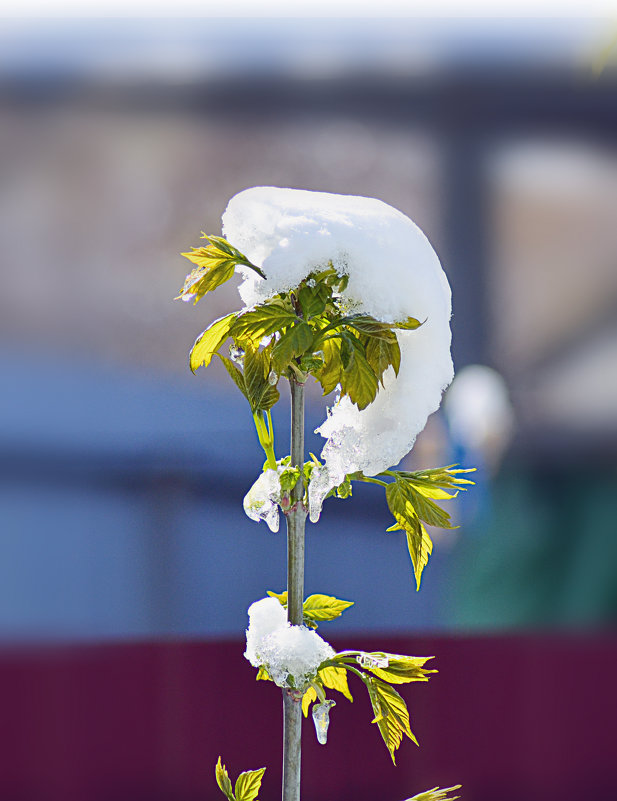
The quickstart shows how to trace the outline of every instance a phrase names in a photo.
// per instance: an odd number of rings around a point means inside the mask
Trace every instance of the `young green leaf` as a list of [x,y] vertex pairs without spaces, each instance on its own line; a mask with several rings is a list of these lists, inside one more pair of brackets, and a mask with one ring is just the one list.
[[262,339],[284,329],[298,319],[288,298],[274,298],[239,316],[233,326],[231,334],[237,340],[241,341],[249,339],[256,347]]
[[400,745],[405,735],[417,745],[417,741],[410,728],[408,711],[404,700],[393,687],[375,678],[366,677],[366,682],[375,717],[372,722],[377,724],[385,744],[391,756],[393,763],[396,764],[394,753]]
[[246,342],[244,361],[244,379],[246,391],[246,396],[253,412],[266,411],[272,407],[278,400],[280,396],[277,387],[271,385],[268,379],[271,368],[268,352],[254,349],[251,343]]
[[260,666],[257,673],[256,678],[256,682],[261,680],[266,681],[273,681],[269,674],[266,668],[262,666]]
[[342,368],[341,355],[341,340],[332,338],[323,340],[319,346],[324,355],[324,365],[315,375],[322,387],[323,394],[326,395],[333,391],[340,382]]
[[343,352],[349,348],[349,359],[341,374],[341,393],[349,396],[350,400],[357,405],[360,410],[365,409],[376,398],[378,387],[378,378],[365,357],[362,346],[349,347],[348,343],[350,338],[345,334],[341,346],[341,357],[344,364]]
[[215,776],[218,786],[223,794],[227,797],[228,801],[235,801],[231,783],[226,767],[222,764],[220,755],[215,768]]
[[319,669],[318,675],[325,688],[336,690],[340,692],[351,702],[353,702],[353,698],[349,690],[347,678],[347,672],[345,668],[333,666],[327,666]]
[[400,368],[401,353],[399,344],[395,334],[390,332],[392,338],[380,337],[372,337],[368,339],[366,346],[366,359],[383,386],[383,375],[389,366],[392,366],[395,374],[397,376]]
[[406,801],[455,801],[461,797],[459,796],[448,796],[448,793],[461,789],[462,785],[461,784],[441,789],[439,787],[435,787],[430,790],[419,793]]
[[315,316],[322,314],[326,307],[327,302],[331,295],[331,289],[322,283],[316,282],[315,286],[311,287],[307,285],[303,286],[299,291],[297,296],[305,319],[309,319]]
[[215,321],[203,332],[198,336],[190,352],[189,359],[190,368],[194,374],[200,366],[208,367],[215,354],[229,335],[230,330],[236,318],[235,312]]
[[417,515],[425,524],[442,528],[449,529],[453,528],[450,521],[450,515],[432,500],[416,490],[411,481],[407,488],[410,497]]
[[233,275],[235,271],[235,262],[228,259],[213,258],[206,248],[199,248],[187,253],[180,254],[199,265],[186,277],[183,287],[176,299],[193,299],[196,304],[207,292],[212,291],[228,281]]
[[247,399],[248,401],[248,396],[246,388],[244,376],[242,372],[230,359],[219,354],[217,354],[221,360],[228,373],[238,388]]
[[354,602],[341,600],[331,596],[320,594],[313,594],[306,598],[303,605],[303,610],[304,618],[310,620],[318,622],[333,620],[341,616],[343,612],[354,604]]
[[397,480],[386,487],[386,499],[390,510],[397,521],[395,526],[390,527],[388,531],[404,529],[406,533],[408,549],[413,566],[416,580],[417,590],[419,590],[422,572],[427,563],[433,547],[431,540],[417,515],[411,499],[408,486],[402,481]]
[[263,776],[266,769],[265,767],[260,769],[242,772],[237,779],[235,786],[235,793],[236,801],[255,801],[259,793]]
[[288,595],[287,590],[279,594],[272,591],[267,591],[267,595],[278,599],[282,606],[287,607],[287,601]]
[[392,336],[397,337],[391,330],[392,326],[390,324],[379,321],[373,317],[368,315],[352,315],[341,319],[340,324],[352,327],[357,331],[373,338],[384,338],[390,340]]
[[317,698],[317,692],[313,686],[309,686],[305,692],[302,698],[302,710],[304,717],[307,717],[310,706]]
[[367,654],[377,660],[386,658],[388,663],[387,667],[379,667],[369,662],[363,665],[364,669],[369,671],[379,678],[391,684],[404,684],[419,681],[425,682],[429,680],[428,675],[438,672],[437,670],[426,669],[422,666],[432,657],[416,657],[378,652]]
[[412,317],[409,317],[404,320],[393,324],[392,325],[393,328],[408,330],[415,330],[423,325],[425,321],[421,322],[416,319]]
[[272,367],[279,375],[286,369],[294,357],[298,357],[310,350],[313,340],[313,333],[310,327],[306,322],[302,321],[288,329],[274,346],[272,350]]

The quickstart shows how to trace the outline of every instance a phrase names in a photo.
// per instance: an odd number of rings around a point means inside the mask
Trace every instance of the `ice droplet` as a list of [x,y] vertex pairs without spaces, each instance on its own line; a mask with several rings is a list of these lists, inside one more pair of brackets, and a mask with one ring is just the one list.
[[281,496],[280,482],[277,470],[266,469],[259,477],[247,493],[243,501],[243,506],[245,513],[249,518],[258,522],[263,519],[274,534],[279,531],[279,515],[278,506]]
[[324,499],[333,486],[328,468],[321,465],[315,465],[312,472],[309,487],[309,519],[313,524],[319,521]]
[[324,746],[327,742],[327,737],[329,725],[329,719],[330,709],[337,704],[333,699],[327,699],[326,702],[314,704],[312,710],[312,715],[318,742]]
[[385,656],[380,657],[371,655],[367,653],[362,653],[356,657],[356,661],[360,664],[361,667],[370,668],[387,668],[389,665],[389,659]]
[[271,386],[275,386],[277,384],[279,377],[277,373],[273,370],[269,373],[268,378],[268,382]]

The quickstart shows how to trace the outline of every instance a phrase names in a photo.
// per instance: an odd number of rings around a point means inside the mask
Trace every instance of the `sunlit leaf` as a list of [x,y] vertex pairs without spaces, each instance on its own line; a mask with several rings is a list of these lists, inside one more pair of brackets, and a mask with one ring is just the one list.
[[324,687],[336,690],[342,693],[349,701],[353,702],[353,698],[349,690],[346,669],[333,666],[327,666],[318,670],[318,675],[322,682]]
[[419,681],[424,682],[428,681],[428,675],[438,672],[434,669],[430,670],[423,667],[426,662],[434,657],[416,657],[378,652],[369,654],[369,656],[378,657],[386,657],[388,661],[388,667],[381,667],[366,665],[364,667],[379,678],[392,684],[402,684]]
[[256,346],[263,338],[271,335],[276,332],[280,331],[293,323],[297,317],[288,299],[275,298],[239,316],[231,331],[232,335],[238,340],[248,339]]
[[405,735],[417,745],[417,741],[410,728],[408,711],[404,700],[394,688],[378,679],[367,677],[366,682],[373,710],[375,716],[373,722],[377,724],[383,739],[394,763],[395,759],[394,753],[400,745]]
[[419,590],[423,570],[426,566],[433,547],[432,542],[416,513],[407,487],[403,481],[395,481],[386,487],[386,497],[389,508],[395,518],[397,525],[387,530],[396,530],[400,528],[405,530],[410,557],[413,565],[417,588]]
[[259,793],[263,776],[265,772],[265,768],[255,770],[247,771],[241,773],[238,778],[235,785],[235,791],[236,801],[255,801]]
[[261,680],[266,681],[273,681],[265,667],[260,666],[257,673],[256,678],[256,682]]
[[218,355],[228,373],[238,388],[247,399],[248,401],[248,397],[243,373],[230,359],[219,354]]
[[288,595],[287,591],[280,593],[276,593],[273,591],[267,591],[267,595],[278,599],[282,606],[287,607],[287,601]]
[[355,602],[342,600],[323,594],[313,594],[306,598],[303,605],[303,609],[304,617],[310,620],[321,622],[333,620],[341,616],[344,611],[352,606]]
[[430,790],[420,793],[406,800],[409,801],[455,801],[461,797],[459,796],[449,796],[448,793],[461,789],[462,785],[461,784],[441,789],[439,787],[435,787]]
[[411,330],[415,330],[423,325],[425,321],[421,322],[416,319],[412,317],[409,317],[404,320],[395,323],[391,326],[398,329]]
[[316,373],[316,377],[322,387],[323,394],[326,395],[333,391],[340,382],[342,366],[340,352],[341,344],[340,339],[327,339],[321,342],[319,346],[324,355],[324,365],[319,372]]
[[190,352],[189,361],[191,369],[193,373],[201,366],[207,367],[215,354],[229,335],[230,330],[236,317],[234,313],[214,321],[196,340]]
[[176,299],[190,299],[197,303],[207,292],[212,291],[226,282],[235,274],[235,262],[228,259],[214,258],[208,253],[206,248],[199,248],[187,253],[180,254],[199,265],[187,277],[181,290]]
[[305,320],[320,314],[325,310],[326,304],[331,294],[331,289],[322,283],[317,283],[312,287],[306,285],[301,288],[298,293],[298,298]]
[[[341,393],[349,396],[350,400],[357,405],[360,410],[365,408],[376,398],[378,387],[378,379],[363,353],[363,348],[356,345],[356,340],[345,335],[342,342],[341,358],[344,364],[343,351],[349,346],[349,359],[341,374]],[[351,339],[352,345],[348,344]]]
[[309,686],[305,692],[302,699],[302,711],[305,717],[307,717],[310,706],[317,698],[317,693],[314,687]]
[[313,340],[313,333],[309,325],[303,321],[288,329],[274,346],[272,350],[272,362],[273,368],[279,375],[285,370],[293,358],[298,357],[310,350]]
[[400,368],[401,353],[399,344],[395,334],[390,332],[392,338],[380,337],[373,337],[369,338],[366,346],[366,357],[368,362],[383,386],[383,374],[389,366],[392,366],[395,374],[397,376]]
[[271,368],[270,359],[267,351],[254,349],[251,344],[247,341],[244,358],[244,379],[246,390],[246,396],[253,412],[266,411],[272,407],[279,399],[278,389],[270,384],[268,378]]
[[230,779],[229,778],[226,767],[222,764],[220,755],[215,768],[215,777],[219,788],[229,801],[234,801],[234,796]]
[[366,334],[374,338],[382,338],[390,339],[394,336],[391,330],[391,325],[377,320],[373,317],[368,315],[354,315],[342,318],[341,323],[351,327],[364,334]]

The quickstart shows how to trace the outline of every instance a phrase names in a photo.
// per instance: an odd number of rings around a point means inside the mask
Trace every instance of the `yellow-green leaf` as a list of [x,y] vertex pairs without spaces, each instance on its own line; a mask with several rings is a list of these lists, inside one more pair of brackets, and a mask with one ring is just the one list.
[[406,801],[455,801],[461,797],[459,796],[448,796],[448,793],[461,789],[462,785],[461,784],[441,789],[439,787],[435,787],[430,790],[419,793]]
[[395,323],[391,326],[398,329],[410,330],[414,330],[418,328],[423,325],[426,320],[422,322],[418,321],[416,318],[408,317],[404,320]]
[[219,354],[217,354],[225,367],[228,373],[238,388],[248,400],[248,397],[243,373],[239,369],[230,359]]
[[392,684],[403,684],[418,681],[428,682],[428,675],[438,672],[434,669],[426,669],[423,667],[426,662],[434,657],[417,657],[385,653],[371,653],[369,656],[380,658],[386,657],[388,661],[388,667],[376,667],[368,665],[364,665],[364,669],[368,670],[379,678]]
[[272,681],[271,677],[265,667],[260,666],[257,673],[256,677],[256,681],[262,680],[267,681]]
[[236,317],[236,314],[230,314],[215,321],[203,332],[197,338],[190,352],[189,360],[190,368],[194,374],[200,366],[208,367],[215,354],[229,335],[230,330]]
[[260,769],[247,771],[241,773],[238,778],[235,785],[235,791],[236,801],[255,801],[259,793],[263,776],[266,769],[265,767]]
[[316,376],[322,387],[323,394],[326,395],[333,391],[340,382],[342,366],[340,354],[340,339],[333,339],[322,340],[319,346],[324,355],[324,365]]
[[410,728],[408,711],[405,702],[395,689],[378,679],[367,679],[367,685],[371,702],[375,716],[373,722],[377,724],[383,739],[394,763],[395,763],[394,753],[400,745],[405,735],[417,745],[418,743]]
[[342,394],[348,395],[351,401],[357,405],[360,410],[365,409],[376,398],[378,387],[378,378],[360,348],[352,347],[350,351],[349,361],[341,373],[340,381]]
[[303,609],[304,617],[310,620],[319,622],[333,620],[341,616],[343,612],[354,604],[354,602],[342,600],[322,594],[313,594],[306,598],[304,602]]
[[301,356],[310,349],[313,341],[313,333],[310,327],[306,322],[302,321],[288,329],[281,337],[272,350],[272,364],[275,371],[280,374],[289,364],[293,358]]
[[219,788],[229,801],[234,801],[234,796],[231,783],[226,767],[222,764],[220,755],[215,768],[215,777]]
[[267,351],[255,350],[250,342],[246,342],[244,361],[244,379],[246,390],[246,396],[253,412],[266,411],[272,407],[279,399],[278,389],[270,384],[268,378],[270,371],[270,360]]
[[275,298],[239,316],[233,327],[232,334],[237,340],[249,339],[256,346],[265,337],[283,329],[292,324],[298,318],[288,299]]
[[196,304],[207,292],[212,291],[230,279],[234,274],[236,262],[228,258],[215,257],[204,248],[198,248],[189,253],[181,254],[198,265],[186,278],[183,286],[176,299],[193,299]]
[[405,530],[410,557],[413,565],[417,588],[419,590],[423,570],[426,566],[433,547],[431,539],[419,519],[409,495],[408,488],[403,482],[398,480],[387,485],[386,492],[386,497],[389,508],[395,518],[397,526],[388,530],[396,530],[400,528]]
[[421,520],[428,525],[434,526],[447,529],[452,528],[450,520],[450,515],[433,501],[416,490],[410,482],[407,486],[407,490],[417,516]]
[[318,674],[324,686],[330,689],[336,690],[342,693],[349,701],[353,702],[353,698],[348,687],[347,672],[345,668],[331,666],[327,666],[318,670]]
[[315,688],[310,685],[305,692],[302,699],[302,711],[305,717],[307,717],[310,706],[317,698],[317,694]]
[[366,357],[369,364],[383,386],[383,375],[387,368],[391,365],[396,376],[399,372],[401,356],[399,343],[394,332],[388,332],[392,335],[391,339],[384,338],[370,337],[366,345]]
[[287,590],[279,594],[272,591],[267,591],[267,595],[278,599],[282,606],[287,607],[287,601],[288,595]]

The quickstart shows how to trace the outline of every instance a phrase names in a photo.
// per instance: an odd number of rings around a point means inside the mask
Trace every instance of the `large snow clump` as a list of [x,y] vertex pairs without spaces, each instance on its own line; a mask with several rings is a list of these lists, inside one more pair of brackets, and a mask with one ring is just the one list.
[[238,290],[247,308],[296,285],[312,271],[326,268],[330,261],[338,272],[350,276],[343,298],[354,312],[367,313],[382,321],[395,322],[410,316],[426,322],[416,331],[397,331],[401,350],[401,367],[397,378],[390,367],[375,401],[361,412],[346,396],[337,400],[318,431],[327,441],[321,453],[326,469],[315,471],[311,485],[311,519],[318,519],[322,500],[329,489],[341,483],[347,473],[359,471],[372,476],[398,463],[411,448],[430,414],[438,408],[442,393],[453,377],[450,343],[451,292],[437,255],[421,230],[406,215],[377,199],[271,187],[258,187],[242,191],[231,199],[223,216],[223,231],[226,238],[266,274],[266,281],[248,268],[238,268],[244,279]]
[[269,597],[255,602],[248,608],[249,626],[246,632],[247,647],[244,655],[254,667],[264,667],[274,682],[280,687],[304,690],[316,675],[317,669],[322,662],[333,657],[335,650],[314,631],[304,626],[288,624],[286,611],[277,598]]

